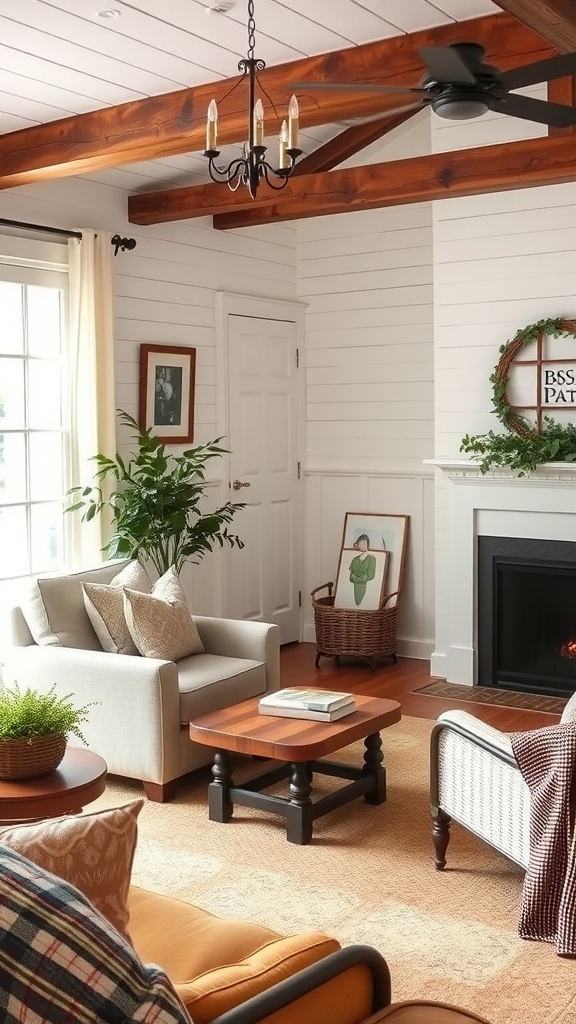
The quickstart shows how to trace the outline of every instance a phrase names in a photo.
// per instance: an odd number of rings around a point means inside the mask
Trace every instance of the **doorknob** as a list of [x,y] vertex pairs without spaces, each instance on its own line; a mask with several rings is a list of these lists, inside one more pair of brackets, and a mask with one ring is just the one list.
[[232,486],[234,490],[238,490],[244,487],[250,487],[252,483],[248,482],[242,482],[237,479],[235,481],[234,479]]

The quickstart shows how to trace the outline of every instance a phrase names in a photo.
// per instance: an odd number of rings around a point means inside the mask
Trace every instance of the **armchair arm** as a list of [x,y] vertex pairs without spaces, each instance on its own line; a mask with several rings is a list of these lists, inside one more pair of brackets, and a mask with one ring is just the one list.
[[[60,695],[71,694],[75,705],[93,704],[81,729],[89,746],[103,756],[111,773],[162,783],[180,775],[180,752],[177,740],[180,728],[178,677],[176,664],[168,661],[65,647],[31,645],[7,649],[3,671],[4,680],[8,683],[16,681],[23,687],[30,687],[46,692],[53,684]],[[72,736],[70,743],[80,743]]]
[[[389,1005],[391,998],[390,974],[386,961],[375,948],[365,945],[353,945],[338,950],[214,1019],[210,1024],[257,1024],[285,1008],[291,1008],[283,1016],[284,1021],[293,1020],[294,1024],[312,1019],[306,1011],[306,997],[315,994],[313,1024],[358,1024],[370,1013]],[[331,998],[331,983],[346,973],[363,967],[370,990],[367,1010],[360,997],[347,999],[345,993],[338,991],[339,998]]]
[[207,653],[224,656],[249,659],[266,663],[266,690],[271,693],[279,688],[279,662],[280,628],[274,624],[237,619],[231,619],[201,616],[193,616],[196,625]]

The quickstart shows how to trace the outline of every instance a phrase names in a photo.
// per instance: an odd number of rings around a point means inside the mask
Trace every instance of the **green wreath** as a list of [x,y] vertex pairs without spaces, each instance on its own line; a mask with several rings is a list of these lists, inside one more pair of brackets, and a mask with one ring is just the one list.
[[547,462],[576,462],[576,424],[562,424],[546,416],[540,429],[510,407],[507,397],[507,388],[510,366],[519,352],[542,337],[576,336],[576,320],[564,318],[548,318],[526,326],[518,330],[512,340],[500,347],[500,358],[491,376],[493,412],[506,428],[507,433],[496,433],[492,431],[484,435],[471,436],[467,435],[462,439],[460,451],[481,456],[480,467],[482,474],[495,466],[505,466],[519,471],[520,477],[534,471],[538,465]]

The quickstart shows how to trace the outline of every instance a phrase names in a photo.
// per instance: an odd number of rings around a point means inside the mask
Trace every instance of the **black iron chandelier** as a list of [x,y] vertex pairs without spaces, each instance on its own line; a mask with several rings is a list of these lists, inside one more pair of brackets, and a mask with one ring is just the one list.
[[255,86],[257,73],[267,67],[264,61],[254,57],[256,29],[253,0],[248,0],[248,55],[239,61],[238,70],[248,77],[248,139],[243,148],[243,156],[232,160],[227,167],[218,167],[215,162],[221,153],[217,148],[218,112],[216,101],[212,99],[208,107],[206,126],[206,148],[203,153],[208,159],[210,177],[214,182],[227,184],[232,191],[236,191],[241,184],[245,184],[254,199],[263,177],[271,188],[278,191],[285,187],[302,152],[298,147],[298,122],[299,114],[297,98],[292,94],[288,109],[288,121],[283,120],[279,135],[278,165],[276,169],[265,159],[266,147],[264,143],[264,111],[261,99],[255,99]]

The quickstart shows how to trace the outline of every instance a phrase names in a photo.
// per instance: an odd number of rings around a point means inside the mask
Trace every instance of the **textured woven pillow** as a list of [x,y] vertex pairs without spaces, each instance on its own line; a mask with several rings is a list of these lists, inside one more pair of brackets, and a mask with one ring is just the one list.
[[122,934],[127,937],[129,915],[127,900],[137,836],[137,817],[145,801],[137,800],[120,807],[84,815],[77,815],[8,827],[0,830],[0,845],[13,849],[39,866],[65,880],[80,890],[115,927]]
[[131,1021],[143,1024],[190,1024],[190,1019],[164,971],[159,967],[143,964],[131,945],[118,934],[84,896],[70,885],[10,850],[0,848],[0,947],[2,954],[0,997],[0,1018],[4,1024],[83,1022],[114,1024]]
[[138,650],[142,656],[177,662],[184,657],[204,652],[204,647],[187,605],[184,593],[175,569],[171,567],[153,586],[151,594],[143,594],[124,587],[124,611],[129,631]]
[[126,586],[136,591],[150,593],[150,583],[147,573],[138,561],[132,561],[108,585],[84,582],[82,584],[84,604],[94,630],[104,652],[134,655],[139,653],[130,634],[124,613],[122,588]]

